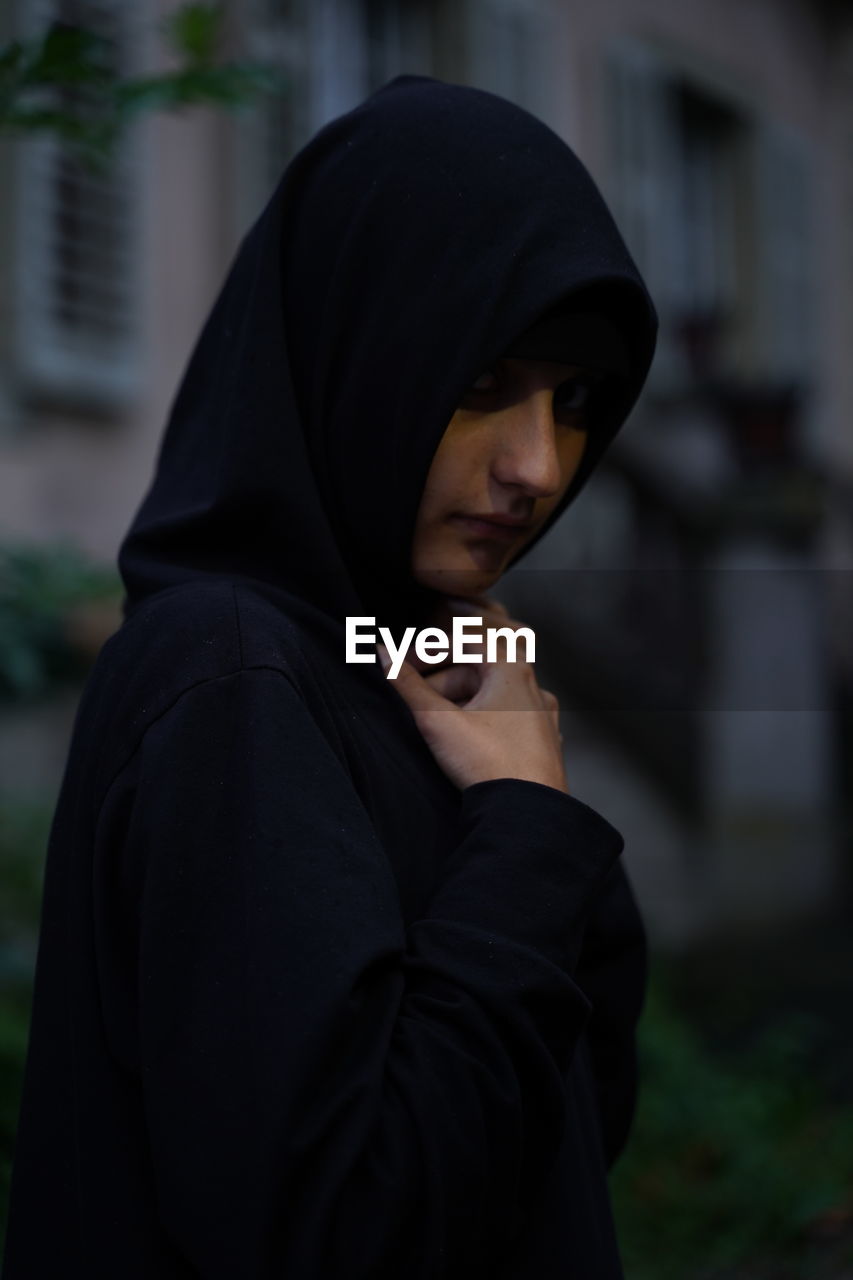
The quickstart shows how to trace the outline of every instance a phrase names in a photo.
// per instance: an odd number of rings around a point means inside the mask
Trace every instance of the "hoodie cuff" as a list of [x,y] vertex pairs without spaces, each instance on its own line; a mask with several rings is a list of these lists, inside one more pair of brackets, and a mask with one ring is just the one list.
[[602,885],[625,845],[621,834],[599,814],[577,798],[540,783],[516,779],[496,779],[472,785],[461,792],[458,820],[458,842],[444,865],[444,876],[430,903],[430,916],[469,924],[539,951],[568,972],[573,972],[581,948],[585,919]]

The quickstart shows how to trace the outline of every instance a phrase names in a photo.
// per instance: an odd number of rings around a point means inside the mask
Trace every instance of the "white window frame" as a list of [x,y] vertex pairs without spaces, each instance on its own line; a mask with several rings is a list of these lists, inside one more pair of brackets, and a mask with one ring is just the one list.
[[[139,139],[128,134],[119,143],[114,160],[104,176],[86,173],[83,180],[95,196],[99,186],[121,186],[121,223],[110,235],[119,248],[116,257],[121,282],[112,285],[106,270],[97,268],[82,279],[76,322],[64,323],[59,319],[57,218],[59,213],[57,186],[64,144],[51,134],[21,138],[15,149],[15,207],[12,234],[15,251],[12,272],[14,305],[12,355],[13,376],[18,395],[25,399],[48,400],[72,408],[91,408],[112,413],[126,406],[138,391],[140,378],[141,204]],[[108,0],[120,25],[120,37],[128,52],[128,60],[139,47],[138,32],[147,4],[124,5],[120,0]],[[18,29],[24,40],[42,34],[57,15],[56,0],[29,0]],[[98,316],[98,294],[117,289],[120,329],[112,337],[103,329],[108,320],[110,305]],[[82,215],[92,229],[93,207]],[[83,322],[87,312],[96,320],[88,329]]]

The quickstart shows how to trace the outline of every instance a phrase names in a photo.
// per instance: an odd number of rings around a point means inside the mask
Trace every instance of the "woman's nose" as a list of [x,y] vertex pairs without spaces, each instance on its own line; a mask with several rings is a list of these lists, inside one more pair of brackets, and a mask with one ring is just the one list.
[[561,483],[560,461],[556,445],[555,425],[553,411],[553,389],[540,389],[510,407],[503,416],[502,428],[492,468],[493,474],[502,484],[519,486],[531,497],[547,497],[557,493]]

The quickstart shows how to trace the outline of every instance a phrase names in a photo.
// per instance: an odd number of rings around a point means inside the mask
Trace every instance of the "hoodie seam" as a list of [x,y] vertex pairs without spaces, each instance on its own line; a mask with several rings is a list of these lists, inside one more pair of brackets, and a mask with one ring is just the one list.
[[277,675],[287,682],[301,699],[301,694],[291,677],[279,667],[271,664],[256,664],[248,666],[241,666],[230,671],[196,681],[182,689],[146,726],[131,749],[106,786],[96,812],[98,816],[107,802],[111,790],[134,760],[150,730],[164,718],[181,700],[184,696],[199,688],[233,678],[245,673],[268,671]]
[[238,652],[238,658],[240,670],[244,670],[244,659],[243,642],[240,613],[236,585],[232,583],[231,590],[235,616],[235,624]]

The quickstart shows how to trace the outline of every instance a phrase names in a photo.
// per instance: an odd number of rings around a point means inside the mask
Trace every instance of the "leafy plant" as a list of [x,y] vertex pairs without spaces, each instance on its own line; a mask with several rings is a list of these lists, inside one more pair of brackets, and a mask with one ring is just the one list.
[[791,1277],[813,1280],[827,1232],[848,1226],[853,1240],[853,1106],[828,1103],[810,1070],[811,1028],[806,1020],[791,1018],[770,1028],[753,1048],[734,1057],[710,1053],[693,1027],[668,1004],[661,982],[654,983],[641,1028],[642,1089],[636,1125],[626,1152],[613,1175],[614,1203],[627,1274],[634,1280],[698,1280],[764,1272],[735,1270],[740,1264],[773,1261],[773,1280]]
[[3,1224],[5,1220],[11,1177],[12,1152],[17,1124],[29,1021],[30,991],[28,985],[4,983],[0,990],[0,1254],[2,1254]]
[[115,599],[121,589],[116,571],[92,563],[74,548],[62,545],[16,545],[0,546],[0,698],[19,701],[44,695],[53,685],[82,674],[88,661],[73,644],[68,627],[69,612],[86,602]]
[[0,896],[3,906],[0,918],[0,1224],[3,1220],[9,1187],[12,1152],[26,1049],[34,958],[44,861],[52,810],[51,805],[36,801],[0,801]]
[[0,973],[8,973],[10,950],[20,942],[34,939],[38,926],[43,869],[53,805],[36,800],[17,799],[13,801],[7,797],[0,799],[0,866],[2,870],[2,913],[0,917],[0,956],[5,957],[0,967]]
[[15,41],[0,48],[0,131],[21,133],[52,132],[74,146],[93,162],[107,160],[124,128],[141,112],[155,110],[172,111],[203,104],[232,108],[251,103],[257,96],[283,88],[282,76],[275,68],[255,62],[220,61],[225,8],[221,4],[189,3],[168,17],[162,27],[176,69],[148,76],[123,77],[116,67],[111,42],[91,30],[57,22],[39,39],[25,42]]

